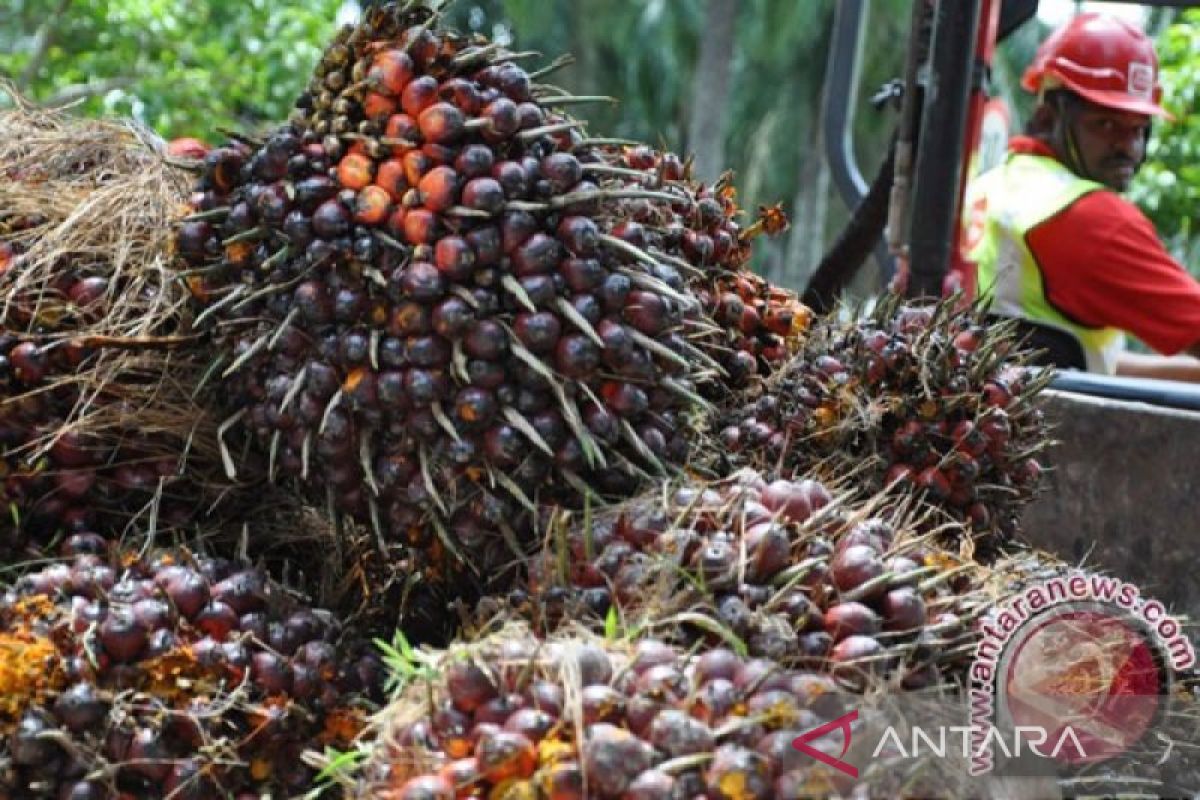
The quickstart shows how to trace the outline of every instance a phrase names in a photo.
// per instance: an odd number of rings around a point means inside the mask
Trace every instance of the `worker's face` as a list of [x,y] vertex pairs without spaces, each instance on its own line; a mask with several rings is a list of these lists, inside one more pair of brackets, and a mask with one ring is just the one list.
[[1151,123],[1148,116],[1107,108],[1086,102],[1078,102],[1068,113],[1068,122],[1072,130],[1082,164],[1088,176],[1119,192],[1126,191],[1145,156],[1146,136]]

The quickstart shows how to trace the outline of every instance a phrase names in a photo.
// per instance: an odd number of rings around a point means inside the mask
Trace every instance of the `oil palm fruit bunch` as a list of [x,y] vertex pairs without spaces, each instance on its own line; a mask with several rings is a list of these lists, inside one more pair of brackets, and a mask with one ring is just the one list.
[[784,476],[817,470],[822,474],[853,476],[864,497],[882,490],[916,494],[966,525],[973,536],[993,544],[1009,540],[1016,531],[1018,510],[1035,495],[1042,469],[1037,456],[1050,442],[1038,395],[1052,376],[1022,369],[1026,356],[1016,348],[1012,326],[987,324],[980,309],[958,310],[954,298],[931,307],[912,307],[893,297],[881,302],[872,314],[846,323],[831,317],[814,326],[801,354],[773,377],[760,396],[727,416],[720,425],[720,440],[734,463],[779,470]]
[[186,318],[190,297],[169,272],[172,223],[187,195],[188,174],[167,164],[146,137],[119,123],[79,120],[57,112],[33,111],[20,105],[0,115],[0,159],[11,179],[0,181],[0,504],[0,559],[22,562],[59,537],[84,530],[118,536],[135,516],[154,510],[160,529],[186,524],[210,487],[223,481],[220,458],[208,435],[216,426],[191,397],[190,377],[202,365],[187,351]]
[[64,542],[65,559],[20,578],[0,599],[0,793],[9,798],[199,798],[293,794],[307,788],[314,776],[298,757],[306,747],[343,746],[361,729],[368,697],[382,689],[382,662],[370,652],[341,642],[338,622],[331,614],[296,601],[262,573],[222,559],[167,551],[144,555],[112,549],[95,534],[76,534]]
[[809,479],[768,481],[748,469],[714,484],[692,483],[654,491],[596,515],[563,514],[549,532],[545,551],[530,564],[528,588],[504,599],[546,630],[566,620],[624,621],[624,625],[677,636],[681,645],[701,641],[709,646],[731,642],[751,655],[830,673],[849,688],[881,680],[906,688],[922,688],[959,675],[973,657],[972,623],[993,598],[985,588],[986,571],[932,543],[901,510],[878,503],[857,506],[834,496],[822,483]]
[[828,676],[781,666],[772,660],[742,657],[727,647],[690,652],[653,638],[606,640],[568,632],[544,641],[511,624],[484,639],[437,652],[421,651],[403,668],[409,683],[377,717],[379,728],[364,739],[368,754],[357,795],[390,800],[471,800],[487,798],[638,800],[705,797],[719,800],[816,797],[865,790],[868,785],[887,791],[879,781],[901,781],[903,769],[870,769],[853,780],[791,747],[794,737],[863,704],[861,697],[842,693]]
[[225,359],[216,370],[232,409],[228,430],[238,421],[252,434],[273,478],[299,482],[310,498],[373,527],[382,541],[469,563],[482,575],[521,550],[534,501],[577,502],[582,491],[624,497],[655,474],[666,474],[685,462],[705,407],[698,385],[719,375],[719,365],[702,347],[714,337],[682,262],[656,256],[634,214],[687,217],[715,204],[713,225],[722,225],[724,207],[693,194],[673,156],[635,174],[662,178],[654,185],[628,177],[559,109],[577,100],[540,84],[518,64],[519,54],[439,29],[432,13],[412,4],[387,4],[367,10],[363,23],[342,33],[326,52],[292,122],[258,144],[237,143],[212,151],[193,199],[197,213],[178,228],[178,251],[206,321],[218,321]]

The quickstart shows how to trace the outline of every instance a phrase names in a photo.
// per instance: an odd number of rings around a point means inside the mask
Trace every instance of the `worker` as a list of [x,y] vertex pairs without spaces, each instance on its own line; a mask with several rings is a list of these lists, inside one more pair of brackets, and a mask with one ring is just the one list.
[[[1045,351],[1042,362],[1107,374],[1200,382],[1200,284],[1166,252],[1148,218],[1118,194],[1126,190],[1144,160],[1152,119],[1171,117],[1162,106],[1156,53],[1149,38],[1129,22],[1099,13],[1084,13],[1057,29],[1040,47],[1022,79],[1022,88],[1037,94],[1038,103],[1024,135],[1012,138],[1005,162],[971,182],[965,203],[964,255],[978,265],[979,296],[990,302],[993,314],[1016,318],[1030,345]],[[1124,348],[1128,331],[1162,355],[1134,354]]]

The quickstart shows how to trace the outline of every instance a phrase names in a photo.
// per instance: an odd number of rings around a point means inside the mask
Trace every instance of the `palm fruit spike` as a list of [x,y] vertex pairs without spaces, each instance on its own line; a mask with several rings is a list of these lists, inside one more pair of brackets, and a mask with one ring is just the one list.
[[884,489],[898,494],[915,493],[966,525],[981,546],[988,550],[1014,536],[1019,509],[1035,495],[1041,470],[1037,457],[1050,441],[1037,397],[1052,376],[1023,371],[1025,355],[1017,349],[1011,325],[986,325],[981,309],[956,310],[956,300],[946,300],[934,307],[910,307],[893,297],[881,303],[870,317],[848,323],[827,318],[812,329],[801,354],[772,378],[759,398],[730,413],[721,425],[721,441],[734,463],[773,469],[781,466],[785,476],[820,469],[835,475],[856,475],[864,497]]
[[59,537],[86,530],[118,537],[138,515],[153,515],[160,531],[189,524],[208,487],[221,483],[219,456],[208,435],[215,427],[191,396],[190,378],[204,369],[185,332],[188,295],[163,268],[171,261],[172,223],[186,198],[187,174],[165,163],[160,152],[121,123],[85,120],[20,106],[0,114],[0,158],[8,178],[0,182],[0,558],[7,562],[27,562]]
[[238,143],[213,151],[193,201],[200,212],[179,228],[178,249],[207,322],[217,322],[226,356],[219,374],[232,410],[227,433],[242,425],[254,435],[272,477],[302,484],[310,498],[373,527],[380,539],[469,564],[476,574],[491,574],[521,548],[524,520],[536,501],[577,502],[581,492],[623,496],[654,474],[669,473],[687,460],[692,430],[705,408],[698,385],[717,371],[690,340],[711,338],[709,323],[677,266],[652,256],[634,235],[632,204],[644,202],[675,214],[688,214],[700,201],[674,171],[649,188],[586,169],[604,159],[503,48],[479,45],[439,29],[427,11],[391,4],[373,9],[330,47],[296,119],[250,150]]
[[[960,678],[972,659],[975,637],[970,627],[994,596],[984,589],[988,571],[932,544],[927,536],[916,535],[905,511],[882,503],[854,504],[836,498],[817,480],[777,480],[768,482],[755,472],[744,471],[714,484],[688,483],[666,490],[661,488],[600,513],[561,516],[550,528],[544,553],[531,563],[529,585],[505,600],[542,629],[553,629],[565,619],[624,620],[628,626],[672,631],[686,642],[726,643],[781,663],[829,672],[848,688],[865,687],[867,677],[908,689],[922,688],[946,679]],[[481,614],[493,613],[494,601],[485,604]]]
[[897,796],[912,763],[900,769],[881,760],[864,770],[857,781],[791,748],[793,738],[853,708],[866,708],[863,697],[842,693],[828,676],[787,668],[769,660],[744,657],[725,647],[690,652],[651,638],[612,641],[571,632],[543,640],[512,624],[483,639],[439,652],[417,651],[405,672],[411,681],[377,717],[378,727],[362,740],[367,753],[361,780],[350,793],[390,800],[515,797],[601,800],[702,797],[720,800],[844,796],[871,788],[871,796]]
[[0,598],[0,759],[0,792],[11,798],[55,797],[208,798],[248,791],[290,795],[307,790],[315,774],[299,761],[305,747],[346,746],[364,725],[368,699],[382,693],[382,663],[370,650],[340,641],[339,624],[328,612],[298,604],[262,573],[216,558],[191,559],[186,553],[163,552],[145,557],[123,552],[105,553],[106,544],[94,535],[76,535],[67,541],[70,559],[24,576]]

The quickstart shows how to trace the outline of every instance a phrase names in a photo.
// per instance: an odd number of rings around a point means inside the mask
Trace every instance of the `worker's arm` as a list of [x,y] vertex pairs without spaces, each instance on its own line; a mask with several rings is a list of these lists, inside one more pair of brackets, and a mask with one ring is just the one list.
[[1118,376],[1180,381],[1200,383],[1200,343],[1196,344],[1185,354],[1173,356],[1165,356],[1125,352],[1120,355],[1115,372]]

